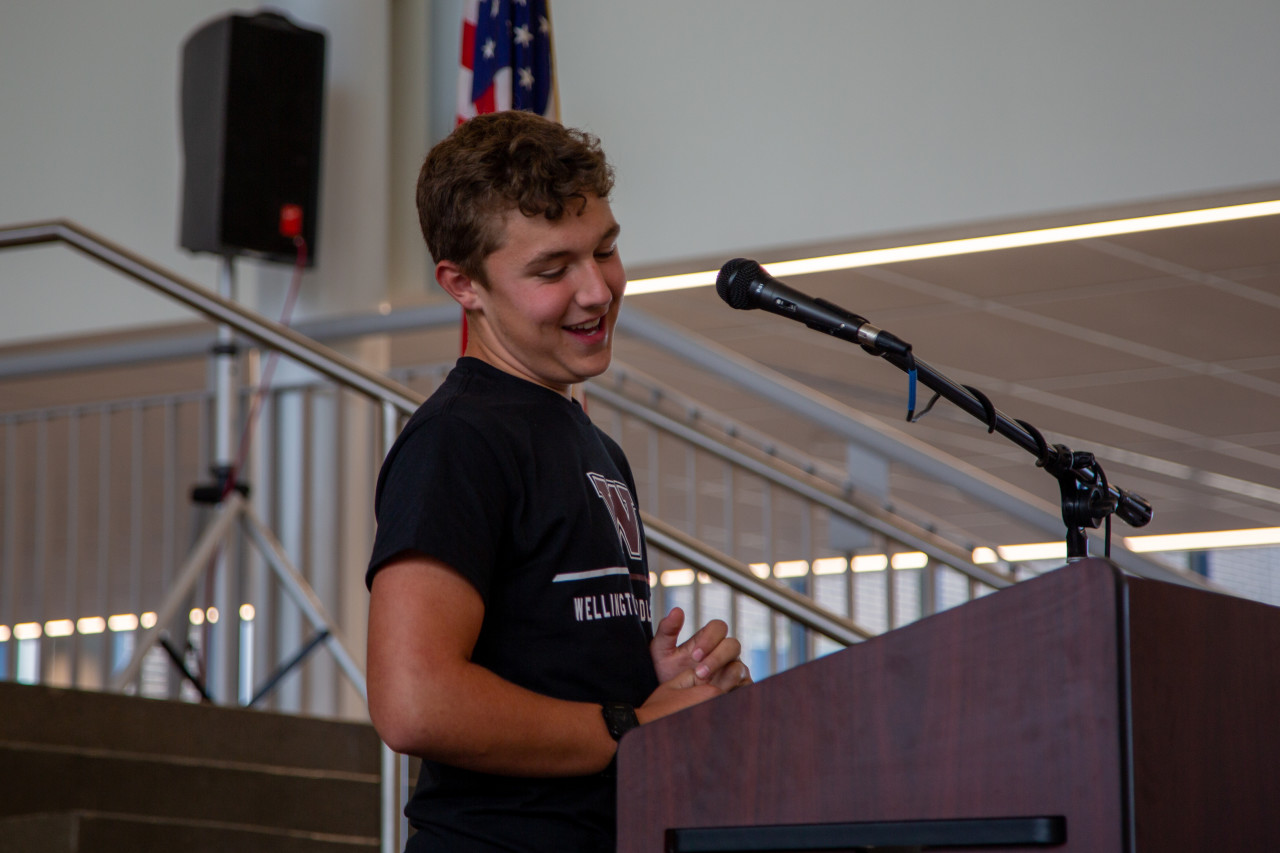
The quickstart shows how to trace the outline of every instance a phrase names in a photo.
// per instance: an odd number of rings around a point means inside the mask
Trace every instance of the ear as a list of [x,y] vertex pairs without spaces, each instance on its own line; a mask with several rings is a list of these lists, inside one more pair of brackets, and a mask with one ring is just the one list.
[[435,276],[438,283],[465,311],[475,311],[481,308],[480,294],[481,286],[461,269],[455,262],[444,260],[437,264],[435,270]]

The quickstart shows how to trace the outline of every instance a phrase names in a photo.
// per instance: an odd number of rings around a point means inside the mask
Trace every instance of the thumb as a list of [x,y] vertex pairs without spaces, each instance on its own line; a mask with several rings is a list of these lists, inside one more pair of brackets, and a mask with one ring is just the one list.
[[655,632],[654,643],[663,648],[674,648],[684,622],[684,614],[681,608],[675,607],[660,621]]

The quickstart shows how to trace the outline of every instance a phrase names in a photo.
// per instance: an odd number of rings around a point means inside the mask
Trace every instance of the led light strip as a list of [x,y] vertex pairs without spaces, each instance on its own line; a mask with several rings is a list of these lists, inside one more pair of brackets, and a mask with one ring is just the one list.
[[1135,552],[1154,552],[1204,550],[1233,547],[1254,547],[1280,544],[1280,527],[1220,531],[1131,537],[1124,538],[1126,547]]
[[[1274,215],[1280,214],[1280,200],[1270,201],[1051,228],[794,260],[766,264],[771,275],[783,277],[893,263],[1128,234]],[[718,270],[633,280],[627,284],[627,294],[632,295],[662,292],[715,284]]]
[[[1263,547],[1280,545],[1280,527],[1261,528],[1123,537],[1125,548],[1136,553],[1153,553],[1212,550],[1241,547]],[[1066,556],[1065,543],[1060,541],[999,546],[995,549],[980,547],[973,551],[972,558],[975,564],[991,564],[1000,559],[1010,563],[1040,560],[1063,560]]]
[[[13,639],[21,641],[39,639],[43,637],[56,638],[68,637],[76,633],[83,635],[97,635],[109,630],[114,633],[127,633],[135,631],[139,628],[150,629],[156,624],[156,612],[145,612],[140,615],[128,613],[118,614],[105,618],[99,616],[78,618],[74,622],[70,619],[54,619],[43,623],[37,622],[20,623],[13,626],[0,625],[0,644]],[[190,611],[189,620],[192,625],[201,625],[206,621],[216,624],[219,616],[215,607],[205,609],[195,608]],[[239,613],[242,622],[251,622],[255,617],[255,609],[247,603],[240,606]]]

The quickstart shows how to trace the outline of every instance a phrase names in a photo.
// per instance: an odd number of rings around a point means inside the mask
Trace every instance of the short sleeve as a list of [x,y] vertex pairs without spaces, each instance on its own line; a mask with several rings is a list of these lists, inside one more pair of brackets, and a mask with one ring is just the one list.
[[377,531],[365,583],[371,586],[375,572],[400,555],[416,553],[442,561],[471,581],[487,604],[491,580],[509,524],[510,487],[505,474],[511,468],[485,439],[483,430],[459,417],[440,413],[418,424],[412,432],[402,436],[384,463],[375,504]]

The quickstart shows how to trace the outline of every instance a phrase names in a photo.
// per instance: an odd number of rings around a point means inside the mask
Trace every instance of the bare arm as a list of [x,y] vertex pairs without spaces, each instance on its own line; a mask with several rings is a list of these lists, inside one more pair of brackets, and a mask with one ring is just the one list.
[[[609,735],[597,704],[553,699],[515,685],[469,660],[485,614],[482,600],[472,585],[443,562],[413,555],[387,565],[375,575],[371,593],[368,646],[368,683],[370,715],[380,736],[394,750],[469,769],[498,774],[537,776],[586,775],[606,768],[617,747]],[[642,724],[720,694],[724,690],[688,669],[663,683],[636,713]]]

